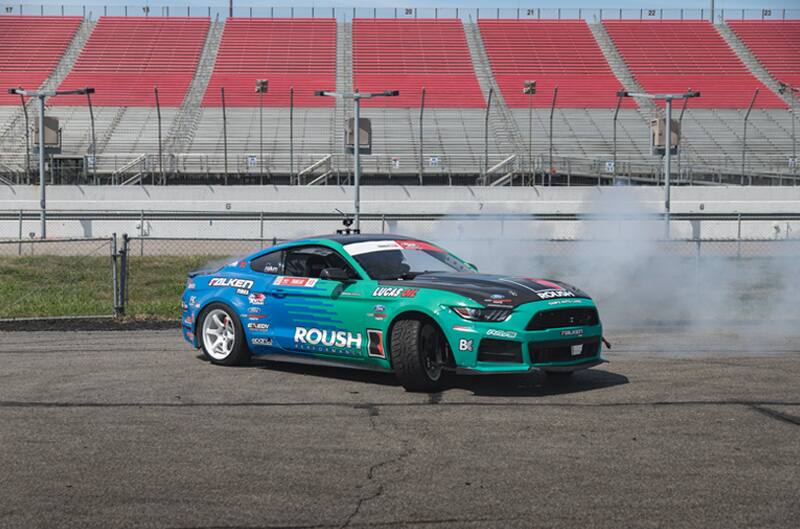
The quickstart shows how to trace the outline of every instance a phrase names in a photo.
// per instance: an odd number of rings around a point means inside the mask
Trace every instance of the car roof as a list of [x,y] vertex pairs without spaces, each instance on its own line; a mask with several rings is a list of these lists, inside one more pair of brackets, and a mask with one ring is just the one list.
[[297,242],[317,240],[329,240],[344,245],[353,243],[383,240],[419,240],[418,238],[405,236],[396,234],[326,234],[328,235],[323,235],[301,239],[293,242]]

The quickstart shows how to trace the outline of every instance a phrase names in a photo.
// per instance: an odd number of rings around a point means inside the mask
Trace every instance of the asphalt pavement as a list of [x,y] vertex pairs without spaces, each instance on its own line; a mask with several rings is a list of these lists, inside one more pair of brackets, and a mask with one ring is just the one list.
[[273,528],[409,527],[422,528],[790,528],[800,519],[800,332],[771,334],[768,330],[656,327],[607,330],[614,348],[605,355],[610,362],[557,384],[538,374],[510,377],[458,377],[439,394],[407,394],[390,375],[259,361],[241,368],[219,368],[201,360],[175,330],[0,332],[0,527],[19,528]]

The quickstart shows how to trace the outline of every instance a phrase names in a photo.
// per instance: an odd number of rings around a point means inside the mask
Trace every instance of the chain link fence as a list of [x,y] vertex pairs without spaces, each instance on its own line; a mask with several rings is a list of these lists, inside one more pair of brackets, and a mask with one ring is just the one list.
[[117,270],[115,238],[102,238],[47,240],[10,240],[0,241],[0,319],[76,317],[110,317],[115,315]]
[[[362,221],[364,232],[402,233],[436,242],[489,273],[558,278],[582,287],[597,300],[604,312],[616,319],[742,319],[752,321],[776,318],[800,319],[800,314],[789,295],[800,290],[800,238],[747,239],[699,238],[666,239],[637,237],[633,227],[649,221],[626,221],[619,229],[601,228],[602,237],[589,237],[591,230],[574,228],[578,238],[543,237],[523,221],[505,222],[502,229],[461,220],[419,219],[414,223],[377,218]],[[0,240],[0,319],[111,316],[141,318],[178,319],[180,298],[189,271],[228,263],[240,257],[296,237],[283,235],[295,231],[300,221],[258,222],[259,237],[153,237],[145,236],[47,240]],[[314,232],[333,232],[340,224],[332,219],[312,221]],[[573,228],[560,226],[562,235]],[[307,218],[301,223],[310,231]]]

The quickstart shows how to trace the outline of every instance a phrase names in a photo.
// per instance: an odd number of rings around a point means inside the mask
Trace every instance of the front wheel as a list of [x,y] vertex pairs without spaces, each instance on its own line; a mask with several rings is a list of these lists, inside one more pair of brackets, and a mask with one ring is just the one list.
[[403,320],[396,323],[392,330],[390,341],[390,352],[393,369],[400,382],[407,391],[435,392],[442,386],[442,378],[447,346],[441,333],[437,327],[430,323],[418,320]]
[[249,359],[249,353],[245,344],[245,338],[242,326],[229,307],[220,303],[213,303],[204,310],[198,324],[203,353],[205,357],[213,363],[221,365],[236,365],[244,363]]

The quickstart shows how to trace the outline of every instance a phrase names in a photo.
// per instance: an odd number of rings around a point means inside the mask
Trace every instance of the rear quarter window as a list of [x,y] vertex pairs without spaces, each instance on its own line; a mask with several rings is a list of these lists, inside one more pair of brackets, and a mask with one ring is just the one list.
[[275,251],[256,258],[251,261],[251,269],[257,272],[271,274],[282,274],[282,261],[283,251]]

